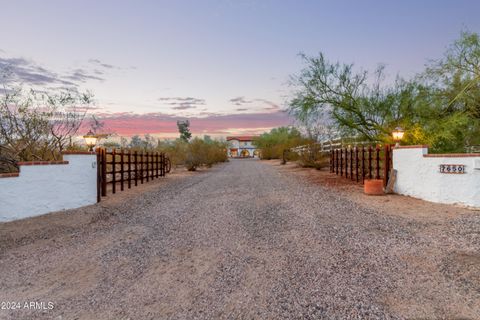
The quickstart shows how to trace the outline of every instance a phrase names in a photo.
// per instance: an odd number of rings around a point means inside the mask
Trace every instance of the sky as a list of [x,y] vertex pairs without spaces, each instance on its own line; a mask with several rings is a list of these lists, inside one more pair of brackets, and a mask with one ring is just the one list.
[[262,133],[274,127],[292,124],[294,120],[284,111],[293,90],[289,83],[290,76],[300,71],[303,65],[298,53],[313,55],[323,52],[329,60],[350,63],[370,71],[383,63],[391,80],[398,75],[408,78],[421,71],[430,60],[440,58],[445,50],[464,30],[480,33],[480,1],[415,0],[391,1],[385,0],[343,1],[269,0],[261,1],[247,0],[145,1],[81,0],[5,1],[1,3],[0,36],[0,68],[8,70],[23,87],[50,90],[73,87],[81,91],[90,90],[94,95],[95,107],[92,111],[100,116],[108,129],[122,136],[150,134],[160,137],[173,137],[177,135],[176,120],[189,118],[193,134],[219,136]]

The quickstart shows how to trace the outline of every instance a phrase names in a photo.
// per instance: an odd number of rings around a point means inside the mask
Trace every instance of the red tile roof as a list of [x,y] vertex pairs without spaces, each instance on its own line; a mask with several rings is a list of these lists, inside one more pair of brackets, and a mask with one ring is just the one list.
[[232,140],[247,141],[251,141],[259,137],[257,136],[229,136],[225,139],[228,141]]

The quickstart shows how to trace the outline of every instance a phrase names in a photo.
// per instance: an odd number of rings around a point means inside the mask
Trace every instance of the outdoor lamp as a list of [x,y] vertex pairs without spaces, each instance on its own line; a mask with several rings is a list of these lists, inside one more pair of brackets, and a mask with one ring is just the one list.
[[402,139],[404,135],[405,131],[400,127],[396,127],[392,132],[392,136],[394,141],[396,142],[396,146],[399,146],[399,143]]
[[93,151],[93,149],[96,144],[97,140],[97,136],[93,134],[91,130],[88,133],[82,137],[86,140],[85,141],[86,145],[89,147],[89,151]]

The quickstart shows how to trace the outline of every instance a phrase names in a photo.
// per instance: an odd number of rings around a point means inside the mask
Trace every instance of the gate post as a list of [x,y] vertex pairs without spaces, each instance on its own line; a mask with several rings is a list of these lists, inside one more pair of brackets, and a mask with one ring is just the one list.
[[101,175],[102,191],[102,195],[104,198],[107,194],[107,190],[106,171],[106,166],[107,168],[106,159],[106,150],[103,148],[101,148]]
[[128,153],[128,187],[130,190],[131,186],[131,166],[132,162],[131,157],[131,151],[129,148]]
[[112,156],[112,172],[111,170],[112,176],[112,193],[115,194],[116,192],[116,151],[114,147],[111,154]]
[[384,187],[386,187],[389,179],[390,167],[390,160],[391,154],[390,156],[391,149],[389,145],[387,144],[386,143],[384,150],[384,170],[383,179]]
[[337,176],[339,173],[339,151],[337,148],[335,151],[335,172]]
[[373,178],[372,171],[372,147],[371,144],[368,148],[368,169],[369,173],[368,178],[371,179]]
[[355,146],[355,168],[356,182],[359,182],[359,153],[358,146]]
[[97,203],[101,201],[101,186],[102,182],[101,167],[101,150],[102,149],[98,148],[96,150],[96,155],[97,173]]
[[121,187],[121,191],[124,191],[124,151],[125,150],[121,149],[120,154],[120,167],[121,165],[120,171],[120,175],[121,175],[120,179]]
[[361,156],[361,162],[362,170],[361,168],[362,178],[362,184],[364,183],[365,177],[365,149],[364,145],[362,145]]
[[350,147],[350,179],[353,180],[353,159],[354,153],[352,147]]
[[343,148],[340,148],[340,176],[343,176]]
[[334,169],[333,171],[334,165],[334,154],[333,150],[330,150],[330,172],[333,173]]
[[161,155],[161,176],[164,177],[166,173],[166,166],[167,162],[166,161],[166,157],[165,153],[162,152]]

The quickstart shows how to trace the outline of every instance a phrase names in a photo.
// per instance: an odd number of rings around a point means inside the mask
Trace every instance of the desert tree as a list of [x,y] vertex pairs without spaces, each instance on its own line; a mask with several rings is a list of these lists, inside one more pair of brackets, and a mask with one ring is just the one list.
[[58,159],[65,148],[72,143],[72,139],[77,133],[91,104],[92,95],[88,93],[83,94],[76,91],[65,91],[58,93],[37,92],[33,90],[26,91],[21,88],[8,88],[4,85],[0,98],[0,144],[3,156],[15,161],[43,160]]
[[449,46],[442,58],[432,61],[425,72],[421,74],[420,79],[434,88],[434,94],[431,99],[437,105],[429,116],[433,115],[433,121],[428,121],[427,129],[432,134],[437,133],[437,138],[435,142],[439,149],[461,152],[467,147],[480,144],[480,37],[478,33],[463,31],[460,36],[453,44]]
[[314,108],[304,111],[293,108],[290,109],[290,114],[294,116],[295,120],[295,127],[299,129],[302,134],[312,141],[320,142],[331,141],[339,137],[339,132],[331,116],[331,110],[327,107],[325,108]]
[[[62,152],[67,146],[72,144],[72,139],[77,133],[84,120],[92,102],[92,94],[88,92],[86,93],[79,93],[76,91],[70,90],[56,94],[42,94],[42,101],[46,107],[47,111],[46,116],[48,117],[49,129],[55,148],[58,152]],[[98,124],[98,120],[94,122]]]
[[180,135],[180,139],[181,139],[186,142],[188,142],[192,136],[191,132],[190,131],[190,124],[189,120],[179,120],[177,121],[177,125]]
[[[401,79],[397,79],[394,86],[385,85],[385,75],[384,66],[380,65],[372,74],[366,71],[356,71],[353,64],[330,63],[321,52],[318,56],[312,57],[300,54],[306,66],[296,75],[292,76],[291,83],[294,89],[293,97],[289,102],[289,111],[301,122],[305,124],[310,128],[320,125],[327,134],[337,134],[347,136],[359,136],[364,139],[374,141],[383,139],[389,135],[391,126],[398,122],[402,115],[408,111],[414,101],[409,99],[414,88]],[[319,123],[318,119],[324,121]]]
[[293,76],[291,81],[294,91],[289,102],[289,110],[301,124],[311,129],[324,124],[317,124],[318,115],[332,120],[335,131],[343,138],[354,137],[365,140],[392,143],[390,133],[395,126],[402,126],[407,130],[404,138],[406,144],[429,144],[434,151],[443,152],[463,152],[469,145],[480,145],[480,39],[477,33],[462,32],[460,38],[451,45],[441,59],[431,61],[426,69],[409,80],[405,80],[398,77],[391,83],[385,81],[385,68],[381,66],[371,73],[355,68],[353,64],[331,63],[322,54],[312,57],[301,54],[305,66],[299,73]]

